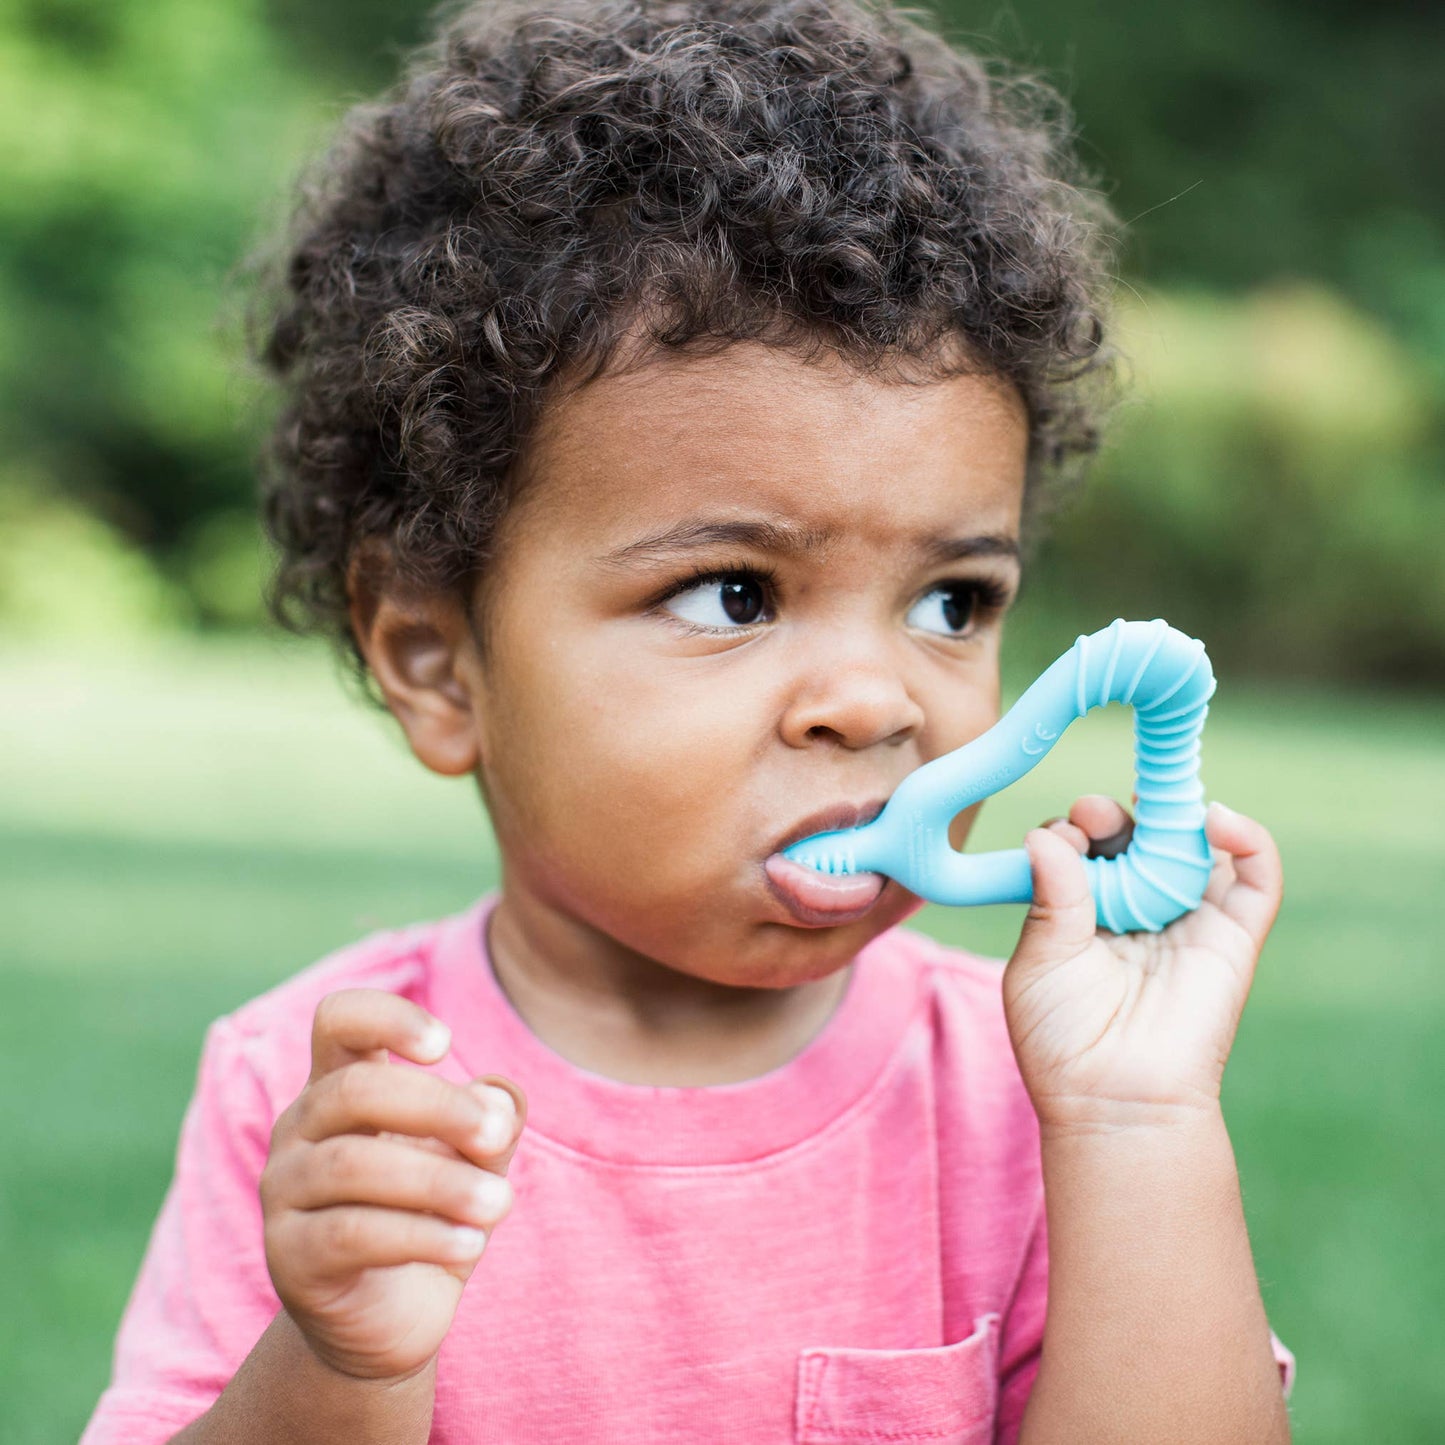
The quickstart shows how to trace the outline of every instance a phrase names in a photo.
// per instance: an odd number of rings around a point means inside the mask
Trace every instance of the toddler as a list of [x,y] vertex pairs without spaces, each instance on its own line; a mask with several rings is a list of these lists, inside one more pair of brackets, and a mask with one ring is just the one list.
[[326,633],[428,769],[477,781],[500,849],[501,885],[454,916],[365,936],[212,1024],[175,1166],[84,1445],[220,1442],[739,1445],[1252,1445],[1287,1441],[1292,1359],[1265,1319],[1219,1097],[1222,1070],[1282,888],[1277,851],[1262,825],[1215,804],[1206,822],[1216,863],[1204,904],[1155,936],[1099,933],[1081,859],[1127,845],[1129,814],[1096,794],[1027,836],[1036,898],[1006,965],[900,928],[921,900],[881,876],[821,877],[781,856],[795,839],[869,820],[911,770],[983,733],[999,716],[1002,625],[1049,499],[1088,465],[1113,388],[1106,318],[1114,218],[1071,161],[1066,113],[1048,86],[994,70],[883,0],[487,0],[450,9],[385,98],[355,107],[303,193],[266,289],[259,346],[285,401],[268,448],[263,511],[280,558],[269,601],[286,626]]

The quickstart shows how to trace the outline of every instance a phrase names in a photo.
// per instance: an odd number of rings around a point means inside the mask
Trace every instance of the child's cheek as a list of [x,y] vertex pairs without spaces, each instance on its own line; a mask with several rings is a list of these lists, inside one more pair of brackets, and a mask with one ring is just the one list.
[[555,671],[539,685],[527,706],[510,710],[509,735],[498,749],[498,788],[512,796],[516,818],[528,821],[529,846],[550,852],[591,874],[611,875],[624,885],[629,875],[642,874],[661,886],[706,851],[734,852],[741,844],[735,819],[759,756],[759,719],[749,712],[746,689],[702,686],[701,668],[684,669],[681,677],[658,676],[660,669],[629,673],[621,666],[609,669],[579,668],[570,685]]

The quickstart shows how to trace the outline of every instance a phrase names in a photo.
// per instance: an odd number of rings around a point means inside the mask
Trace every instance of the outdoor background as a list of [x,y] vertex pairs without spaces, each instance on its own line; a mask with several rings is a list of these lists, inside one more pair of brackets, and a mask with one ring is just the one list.
[[[385,81],[428,13],[410,0],[0,0],[0,1120],[6,1160],[0,1171],[0,1440],[16,1445],[74,1441],[107,1379],[114,1331],[165,1188],[206,1022],[362,932],[464,908],[495,877],[494,856],[473,790],[424,772],[387,722],[348,699],[325,653],[263,627],[251,454],[267,401],[239,359],[231,267],[284,214],[290,178],[347,106]],[[1119,324],[1136,382],[1107,452],[1030,579],[1006,648],[1010,697],[1079,634],[1119,616],[1162,617],[1206,640],[1220,680],[1202,755],[1208,792],[1266,821],[1283,847],[1288,893],[1229,1066],[1225,1100],[1270,1322],[1300,1358],[1292,1406],[1299,1445],[1445,1439],[1445,967],[1438,902],[1445,870],[1445,229],[1441,26],[1422,6],[1257,0],[1170,7],[1138,0],[1020,0],[940,11],[948,33],[1047,75],[1073,102],[1083,151],[1131,228]],[[1087,790],[1130,796],[1130,716],[1113,707],[1078,724],[1047,764],[985,808],[976,846],[1001,848]],[[928,911],[923,924],[977,950],[1006,956],[1022,910]]]

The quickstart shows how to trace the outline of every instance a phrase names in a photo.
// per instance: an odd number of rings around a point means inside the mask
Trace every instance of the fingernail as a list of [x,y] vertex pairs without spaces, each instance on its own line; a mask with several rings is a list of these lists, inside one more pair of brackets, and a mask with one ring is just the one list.
[[1231,818],[1239,816],[1237,812],[1218,800],[1211,800],[1208,811],[1214,811],[1219,815],[1226,818]]
[[451,1230],[453,1251],[461,1258],[467,1258],[479,1253],[484,1249],[487,1237],[484,1231],[464,1226],[454,1226]]
[[479,1149],[487,1153],[500,1152],[510,1141],[515,1119],[515,1111],[513,1101],[509,1093],[494,1086],[474,1086],[474,1091],[486,1109],[486,1116],[478,1127],[476,1137]]
[[503,1211],[511,1200],[511,1187],[507,1180],[495,1174],[485,1174],[472,1187],[472,1199],[477,1212],[485,1217],[491,1217]]
[[511,1132],[506,1122],[495,1115],[489,1115],[478,1128],[476,1135],[478,1148],[485,1153],[499,1153],[510,1142]]
[[438,1060],[446,1053],[450,1046],[451,1038],[450,1029],[438,1019],[432,1023],[422,1035],[419,1046],[419,1052]]
[[506,1118],[515,1115],[515,1105],[512,1095],[506,1090],[495,1085],[483,1084],[470,1085],[474,1094],[488,1111],[497,1112]]

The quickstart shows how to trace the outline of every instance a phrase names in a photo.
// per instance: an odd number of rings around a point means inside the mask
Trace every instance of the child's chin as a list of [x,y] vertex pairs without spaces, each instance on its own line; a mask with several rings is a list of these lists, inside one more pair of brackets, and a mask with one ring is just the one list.
[[766,939],[765,952],[776,974],[787,976],[777,982],[801,983],[824,977],[847,965],[870,942],[921,908],[923,902],[889,880],[872,906],[854,920],[824,924],[806,924],[791,920],[779,921],[776,915],[760,929]]

